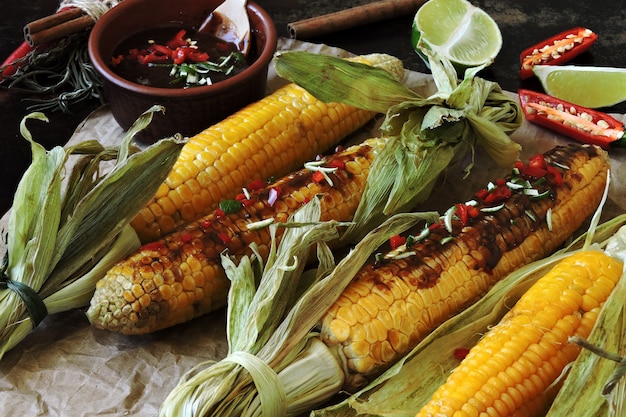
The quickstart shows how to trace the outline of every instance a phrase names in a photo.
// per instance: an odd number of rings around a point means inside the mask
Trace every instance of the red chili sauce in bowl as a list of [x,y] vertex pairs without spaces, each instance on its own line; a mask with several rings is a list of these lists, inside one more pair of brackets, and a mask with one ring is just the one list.
[[249,66],[248,60],[239,51],[234,43],[225,41],[211,34],[200,32],[176,25],[151,28],[127,37],[115,48],[110,61],[111,69],[118,75],[134,83],[159,88],[191,88],[196,86],[211,85],[239,73]]

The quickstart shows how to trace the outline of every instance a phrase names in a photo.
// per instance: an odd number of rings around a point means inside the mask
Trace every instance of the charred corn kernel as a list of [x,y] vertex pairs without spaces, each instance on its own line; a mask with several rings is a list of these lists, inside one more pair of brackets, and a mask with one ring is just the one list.
[[[271,177],[280,177],[297,169],[320,153],[326,152],[373,117],[374,113],[338,103],[324,103],[314,98],[304,89],[294,84],[288,84],[262,99],[245,107],[227,118],[192,137],[182,150],[168,177],[160,187],[152,200],[142,209],[131,223],[143,243],[153,241],[184,223],[192,221],[210,212],[223,199],[233,198],[243,186],[255,179],[265,180]],[[399,78],[405,73],[400,60],[384,54],[372,54],[353,58],[353,60],[382,68]]]
[[[430,226],[427,237],[410,246],[392,250],[377,261],[362,268],[320,322],[320,337],[346,364],[346,389],[352,391],[359,388],[406,353],[438,325],[479,298],[497,281],[515,269],[549,254],[565,241],[597,207],[603,194],[608,166],[607,154],[598,147],[575,145],[556,148],[546,154],[550,174],[530,184],[541,194],[547,190],[549,197],[535,198],[522,190],[511,189],[503,182],[490,192],[481,189],[476,195],[477,206],[458,208],[450,223],[451,231],[444,222]],[[380,328],[374,337],[364,336],[370,329],[363,324],[378,318],[387,325],[387,336],[381,341],[363,342],[380,338]],[[515,173],[508,181],[526,180]],[[551,228],[546,223],[547,213],[551,211]],[[377,309],[360,307],[376,303]],[[413,235],[418,236],[423,230],[414,230]],[[474,214],[467,218],[464,209]]]
[[[232,256],[250,255],[249,244],[255,241],[263,257],[268,253],[271,240],[268,228],[250,229],[248,225],[267,219],[283,222],[299,207],[317,196],[321,198],[322,220],[350,221],[356,210],[366,183],[370,165],[385,143],[385,139],[376,137],[325,158],[328,167],[341,167],[328,174],[333,184],[314,175],[317,171],[307,168],[297,171],[262,189],[250,193],[250,198],[242,201],[240,209],[233,214],[212,213],[156,241],[144,245],[130,257],[114,266],[97,284],[87,315],[94,326],[128,334],[147,333],[181,323],[224,306],[227,300],[229,282],[221,266],[220,254],[227,249]],[[139,304],[135,304],[136,300],[135,285],[152,288],[145,291]]]
[[[534,416],[550,404],[553,395],[547,389],[556,381],[567,365],[577,357],[580,347],[567,341],[570,336],[588,337],[595,322],[599,310],[610,294],[622,274],[623,263],[599,251],[585,251],[571,255],[560,262],[528,290],[498,324],[490,329],[469,352],[459,365],[435,392],[429,402],[417,413],[416,417],[485,417]],[[509,371],[513,369],[518,378],[513,379],[509,377]],[[581,286],[576,282],[583,277],[587,285]],[[585,302],[583,298],[592,298],[593,302]]]

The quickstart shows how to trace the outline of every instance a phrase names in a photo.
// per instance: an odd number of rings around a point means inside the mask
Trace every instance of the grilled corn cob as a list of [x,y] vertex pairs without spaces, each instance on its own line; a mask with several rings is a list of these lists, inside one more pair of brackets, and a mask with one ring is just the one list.
[[184,322],[224,306],[227,300],[229,282],[221,265],[220,255],[225,249],[233,256],[250,254],[249,243],[256,242],[263,257],[267,255],[271,242],[268,228],[248,226],[266,221],[285,222],[296,209],[317,195],[321,197],[322,220],[350,221],[360,200],[370,166],[375,156],[385,143],[385,138],[375,138],[351,147],[314,163],[265,187],[240,194],[236,200],[224,200],[216,211],[158,240],[144,245],[135,253],[112,268],[97,284],[87,315],[94,326],[128,334],[137,334],[150,332]]
[[607,154],[597,147],[572,145],[556,148],[545,155],[538,155],[527,165],[519,163],[510,177],[500,180],[477,193],[476,199],[468,204],[458,204],[442,216],[442,220],[407,238],[407,243],[384,255],[377,256],[373,264],[363,267],[320,322],[320,336],[325,343],[333,348],[347,368],[346,389],[351,391],[360,387],[372,377],[380,373],[412,348],[434,328],[485,293],[495,282],[518,267],[551,253],[569,237],[597,207],[603,194],[608,166]]
[[532,416],[543,415],[553,398],[553,390],[547,391],[556,381],[567,365],[576,358],[581,348],[575,344],[567,342],[570,336],[588,337],[601,308],[622,275],[623,263],[599,251],[585,251],[571,255],[560,262],[547,274],[539,279],[519,300],[497,325],[490,329],[435,392],[429,402],[417,413],[416,417],[463,417],[468,416],[487,417]]
[[[196,219],[212,211],[222,199],[233,198],[240,189],[252,180],[283,176],[297,169],[320,153],[326,152],[351,133],[364,125],[373,117],[375,113],[338,103],[325,103],[316,99],[304,89],[292,83],[281,88],[257,102],[249,105],[223,120],[192,137],[183,149],[178,160],[152,200],[142,209],[131,223],[143,243],[152,241],[182,224]],[[402,77],[404,69],[400,60],[384,54],[373,54],[351,59],[356,61],[383,68],[398,78]]]

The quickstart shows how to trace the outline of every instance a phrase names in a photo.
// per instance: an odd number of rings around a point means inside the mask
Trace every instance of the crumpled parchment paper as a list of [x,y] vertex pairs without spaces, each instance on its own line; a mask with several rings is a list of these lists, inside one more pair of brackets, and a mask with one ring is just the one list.
[[[221,310],[181,325],[145,336],[126,336],[90,327],[82,311],[77,310],[48,317],[19,345],[7,354],[0,362],[0,403],[3,415],[31,417],[156,416],[161,403],[183,375],[202,361],[223,359],[227,351],[225,332],[225,312]],[[477,152],[475,168],[467,179],[462,180],[462,167],[451,169],[428,203],[423,206],[425,210],[443,210],[453,203],[469,199],[475,190],[506,172],[496,166],[481,152]],[[106,106],[97,110],[78,127],[70,142],[96,138],[104,143],[117,143],[124,135]],[[607,219],[626,211],[625,172],[625,150],[611,150],[613,178],[608,201],[602,216]],[[525,122],[512,137],[523,146],[523,158],[568,141],[559,135]],[[304,49],[315,52],[347,56],[348,52],[322,45],[306,43],[282,38],[279,43],[280,50]],[[430,76],[407,71],[406,83],[426,96],[434,90]],[[349,139],[353,141],[377,135],[377,124],[373,122]],[[284,83],[271,68],[268,83],[269,92]],[[625,121],[625,115],[614,115]]]

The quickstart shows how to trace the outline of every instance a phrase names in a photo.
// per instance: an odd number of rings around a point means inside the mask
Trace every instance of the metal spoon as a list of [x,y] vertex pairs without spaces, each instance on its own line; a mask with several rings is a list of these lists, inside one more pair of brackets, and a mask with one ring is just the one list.
[[236,45],[240,52],[247,56],[250,45],[250,25],[246,8],[247,0],[226,0],[212,12],[199,27],[198,31],[212,34],[219,38],[232,43]]

